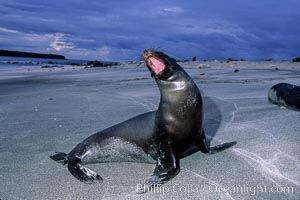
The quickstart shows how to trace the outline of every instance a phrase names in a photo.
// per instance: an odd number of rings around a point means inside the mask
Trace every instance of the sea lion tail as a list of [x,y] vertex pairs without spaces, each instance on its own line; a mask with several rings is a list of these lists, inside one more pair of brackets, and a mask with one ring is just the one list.
[[237,142],[235,141],[231,142],[225,143],[212,147],[209,148],[209,154],[214,154],[225,150],[237,144]]
[[68,162],[67,155],[66,153],[60,152],[56,152],[55,154],[50,156],[51,159],[55,161],[64,165]]

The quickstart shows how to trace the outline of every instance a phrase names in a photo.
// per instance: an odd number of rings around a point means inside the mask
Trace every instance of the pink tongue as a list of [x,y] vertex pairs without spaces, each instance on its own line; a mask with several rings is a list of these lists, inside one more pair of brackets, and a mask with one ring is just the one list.
[[165,67],[164,63],[160,60],[155,58],[156,57],[149,57],[148,60],[148,62],[152,70],[157,74],[162,71],[163,71]]

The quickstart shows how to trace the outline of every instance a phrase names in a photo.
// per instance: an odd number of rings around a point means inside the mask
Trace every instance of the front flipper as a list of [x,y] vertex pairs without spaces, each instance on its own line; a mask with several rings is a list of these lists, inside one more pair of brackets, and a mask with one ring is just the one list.
[[161,152],[157,161],[156,167],[152,175],[148,178],[145,181],[143,189],[139,191],[136,193],[140,194],[148,192],[151,188],[160,186],[173,178],[180,172],[179,163],[179,159],[176,158],[172,150],[171,144],[168,143],[167,145],[163,145],[167,147],[165,148],[161,148],[160,151]]

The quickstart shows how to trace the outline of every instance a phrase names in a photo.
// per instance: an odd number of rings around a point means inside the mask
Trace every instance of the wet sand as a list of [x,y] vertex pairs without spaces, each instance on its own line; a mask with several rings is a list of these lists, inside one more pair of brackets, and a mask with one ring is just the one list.
[[156,110],[159,102],[159,90],[144,65],[124,65],[106,68],[88,68],[67,66],[57,69],[31,69],[0,72],[0,195],[0,200],[29,199],[73,199],[87,200],[96,199],[227,199],[300,199],[300,163],[299,148],[300,113],[268,103],[266,94],[273,84],[284,82],[300,85],[300,64],[285,62],[217,62],[198,62],[182,63],[182,65],[195,81],[203,95],[205,114],[204,127],[212,146],[225,142],[237,141],[237,145],[227,151],[212,155],[208,155],[198,152],[181,160],[181,173],[165,185],[148,193],[140,195],[135,194],[137,189],[152,172],[154,165],[137,163],[109,163],[95,164],[88,166],[103,176],[104,182],[99,184],[85,185],[74,178],[65,167],[58,164],[48,157],[56,151],[69,152],[74,146],[93,133],[147,111]]

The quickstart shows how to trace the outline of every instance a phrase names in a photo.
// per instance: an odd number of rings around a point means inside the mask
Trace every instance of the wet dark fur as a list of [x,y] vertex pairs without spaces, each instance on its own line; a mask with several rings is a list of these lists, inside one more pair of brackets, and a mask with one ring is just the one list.
[[276,104],[280,106],[284,106],[289,109],[300,111],[300,87],[298,86],[286,83],[278,83],[271,88],[268,93],[268,99],[270,103]]

